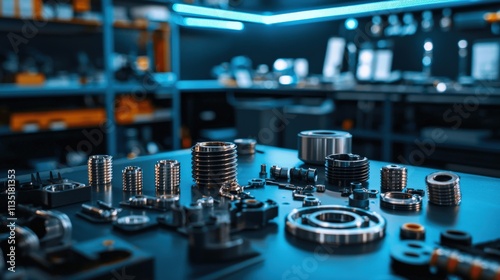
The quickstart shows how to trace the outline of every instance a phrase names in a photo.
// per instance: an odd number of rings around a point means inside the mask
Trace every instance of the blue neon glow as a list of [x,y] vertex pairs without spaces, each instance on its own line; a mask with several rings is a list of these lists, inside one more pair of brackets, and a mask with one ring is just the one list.
[[334,19],[343,18],[347,16],[357,16],[366,15],[378,12],[387,13],[404,9],[422,7],[430,8],[437,7],[448,6],[454,3],[459,4],[463,4],[464,0],[390,0],[371,3],[344,6],[286,13],[278,14],[256,14],[226,10],[196,6],[192,5],[175,3],[172,7],[173,11],[183,14],[194,15],[206,17],[264,24],[268,25],[304,21],[313,21]]
[[348,18],[347,20],[346,18],[345,24],[345,28],[348,30],[355,30],[358,26],[358,21],[356,19],[352,18]]
[[191,27],[212,28],[218,29],[235,30],[239,31],[244,29],[244,25],[242,22],[236,21],[232,21],[220,20],[210,19],[194,18],[186,17],[188,18],[183,18],[182,22],[182,26],[183,25]]

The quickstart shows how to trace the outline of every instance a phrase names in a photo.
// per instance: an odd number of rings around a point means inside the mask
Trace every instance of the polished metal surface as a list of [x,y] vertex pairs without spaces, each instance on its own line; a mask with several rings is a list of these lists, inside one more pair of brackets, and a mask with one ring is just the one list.
[[165,195],[168,196],[178,196],[180,193],[180,163],[176,160],[161,160],[156,162],[155,167],[155,185],[156,195],[159,196]]
[[212,141],[214,142],[201,142],[192,147],[191,151],[192,157],[192,177],[197,186],[202,187],[221,187],[223,184],[237,181],[237,156],[236,145],[233,143]]
[[351,186],[349,185],[354,182],[359,183],[364,183],[368,181],[369,177],[369,162],[367,158],[359,155],[351,154],[333,154],[327,156],[325,162],[325,177],[328,184],[339,187]]
[[380,195],[380,207],[392,210],[413,211],[420,211],[422,204],[422,198],[421,196],[408,193],[398,192],[386,192]]
[[143,173],[141,168],[136,166],[128,166],[123,169],[122,173],[123,189],[124,192],[141,192],[143,188]]
[[357,244],[366,243],[383,238],[385,234],[386,221],[382,216],[377,213],[356,208],[338,205],[325,205],[321,206],[306,207],[294,209],[286,218],[286,231],[302,239],[324,244],[337,244],[341,245],[348,244]]
[[109,185],[111,184],[113,175],[112,166],[112,156],[108,155],[93,155],[89,157],[87,165],[89,185],[95,187],[99,187]]
[[381,168],[381,191],[382,193],[390,191],[401,191],[406,188],[407,182],[407,171],[406,167],[394,164],[390,164],[392,165],[387,165]]
[[459,205],[462,199],[460,186],[459,181],[460,181],[460,177],[454,173],[446,171],[439,171],[428,175],[426,178],[427,190],[429,201],[430,203],[443,206],[452,206]]
[[350,133],[342,131],[326,130],[311,130],[307,131],[303,131],[298,134],[298,156],[300,160],[310,164],[323,165],[325,160],[325,157],[332,154],[342,154],[351,153],[352,137]]

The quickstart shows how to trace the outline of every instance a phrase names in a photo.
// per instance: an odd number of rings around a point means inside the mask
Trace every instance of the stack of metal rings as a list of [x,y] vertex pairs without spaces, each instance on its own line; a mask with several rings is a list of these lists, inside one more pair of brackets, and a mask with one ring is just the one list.
[[407,183],[407,169],[402,166],[392,164],[382,167],[381,172],[381,191],[382,193],[390,191],[402,191],[406,187]]
[[365,185],[369,178],[369,163],[368,158],[353,154],[333,154],[326,157],[325,166],[325,174],[327,182],[332,185],[340,187],[349,186],[351,182],[359,182]]
[[159,160],[155,165],[155,188],[157,196],[163,195],[172,196],[178,196],[180,193],[180,163],[176,160]]
[[411,211],[420,211],[422,204],[422,197],[418,195],[414,195],[409,193],[397,192],[386,192],[380,195],[380,207],[392,210]]
[[112,156],[106,155],[93,155],[88,158],[88,177],[90,186],[98,187],[103,186],[110,185],[112,181]]
[[128,166],[123,169],[122,173],[123,187],[123,192],[141,193],[143,188],[143,175],[142,170],[140,167],[134,166]]
[[198,187],[220,187],[226,183],[229,183],[237,181],[237,152],[235,143],[214,141],[212,142],[201,142],[192,147],[192,177]]
[[451,172],[441,171],[430,174],[426,177],[427,191],[430,203],[443,206],[455,206],[460,204],[461,200],[461,192],[459,182],[459,176]]
[[240,139],[235,139],[234,142],[237,146],[237,153],[240,155],[250,155],[255,154],[256,143],[257,143],[255,139],[254,139],[238,138]]

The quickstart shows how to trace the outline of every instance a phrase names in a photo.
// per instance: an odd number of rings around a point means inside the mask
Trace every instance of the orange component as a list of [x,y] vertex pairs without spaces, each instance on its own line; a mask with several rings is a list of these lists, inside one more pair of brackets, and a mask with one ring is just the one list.
[[140,100],[139,98],[132,96],[120,96],[116,99],[115,114],[115,118],[117,123],[122,125],[134,123],[136,121],[140,118],[145,116],[151,118],[153,117],[154,109],[152,102],[148,99],[144,99]]
[[41,0],[33,0],[34,18],[39,19],[41,19],[43,16],[43,1]]
[[170,46],[169,42],[170,32],[170,27],[166,24],[162,24],[161,28],[153,33],[154,58],[156,67],[155,72],[167,72],[171,71],[170,60]]
[[91,10],[91,4],[90,0],[73,0],[73,10],[76,12],[86,12]]
[[354,126],[354,121],[350,119],[345,119],[344,121],[343,119],[342,126],[341,124],[343,130],[351,130]]
[[490,23],[500,22],[500,10],[499,12],[493,13],[486,13],[484,16],[484,20]]
[[91,109],[64,110],[33,112],[24,112],[12,113],[10,119],[10,126],[11,130],[20,132],[25,130],[26,126],[31,125],[36,125],[38,129],[42,130],[49,129],[56,127],[70,128],[96,126],[105,122],[106,118],[106,114],[104,108],[93,108]]
[[470,279],[476,280],[474,279],[480,279],[480,278],[482,271],[482,267],[481,263],[475,262],[474,262],[470,270]]
[[453,255],[451,255],[448,260],[447,267],[447,271],[452,274],[453,274],[457,271],[456,270],[458,264],[458,261],[457,256]]
[[139,70],[144,71],[148,71],[150,67],[150,62],[148,57],[146,56],[138,56],[136,60],[136,66]]
[[27,72],[23,72],[21,73],[16,74],[14,79],[16,84],[27,85],[39,85],[44,83],[45,82],[45,78],[44,74]]

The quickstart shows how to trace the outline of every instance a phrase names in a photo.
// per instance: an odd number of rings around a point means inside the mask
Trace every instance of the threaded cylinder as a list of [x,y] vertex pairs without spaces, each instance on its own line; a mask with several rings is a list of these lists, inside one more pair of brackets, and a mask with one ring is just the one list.
[[393,165],[388,165],[381,168],[381,193],[392,191],[402,191],[406,187],[407,183],[407,171],[406,167],[401,166],[392,164]]
[[447,206],[455,206],[460,204],[461,200],[461,191],[459,183],[460,179],[455,173],[443,171],[441,172],[436,172],[431,174],[426,177],[427,191],[429,202],[436,205]]
[[123,190],[125,192],[142,192],[143,186],[143,173],[141,168],[136,166],[127,166],[122,170]]
[[155,187],[157,196],[165,195],[170,196],[178,196],[180,193],[180,163],[176,160],[159,160],[155,165]]
[[192,147],[192,177],[198,187],[215,187],[219,188],[226,183],[237,182],[237,152],[235,143],[214,141],[212,142],[201,142]]
[[112,156],[108,155],[93,155],[88,158],[88,175],[89,185],[95,187],[99,187],[103,186],[110,185],[112,181]]
[[333,154],[326,157],[325,162],[325,176],[328,183],[333,186],[342,187],[350,186],[350,182],[358,182],[366,185],[369,178],[369,162],[367,158],[356,154]]

